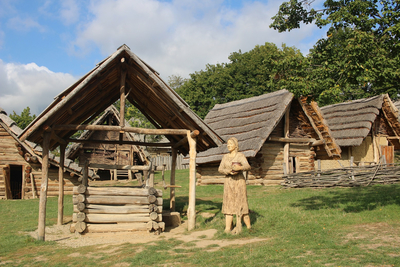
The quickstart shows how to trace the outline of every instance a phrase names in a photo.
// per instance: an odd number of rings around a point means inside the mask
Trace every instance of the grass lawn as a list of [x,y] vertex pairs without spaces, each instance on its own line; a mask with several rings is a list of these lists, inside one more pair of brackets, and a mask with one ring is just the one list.
[[[196,210],[198,214],[196,221],[196,230],[218,229],[215,239],[230,241],[265,237],[266,241],[248,244],[223,247],[211,252],[173,238],[162,238],[162,233],[159,241],[146,244],[131,244],[92,246],[77,248],[63,247],[55,242],[38,242],[25,233],[37,229],[39,200],[0,200],[0,266],[164,266],[400,266],[400,184],[395,184],[357,188],[299,189],[284,189],[278,186],[270,187],[248,186],[248,195],[253,227],[250,231],[244,226],[242,234],[235,236],[224,233],[224,217],[221,213],[223,187],[215,185],[196,187]],[[183,187],[176,189],[177,209],[185,220],[188,203],[188,170],[179,170],[177,174],[177,184]],[[51,197],[47,203],[47,225],[55,225],[57,218],[57,198]],[[72,216],[72,196],[65,196],[65,216]],[[169,190],[164,190],[164,207],[169,207]],[[161,176],[157,173],[156,182],[161,182]],[[200,214],[216,214],[211,217]],[[80,256],[72,258],[78,251]],[[104,253],[112,249],[113,253]]]

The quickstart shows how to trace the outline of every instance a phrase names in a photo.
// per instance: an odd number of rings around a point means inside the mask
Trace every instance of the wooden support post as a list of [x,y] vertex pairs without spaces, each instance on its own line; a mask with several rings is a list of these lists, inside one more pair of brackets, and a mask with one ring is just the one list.
[[[285,143],[284,146],[284,161],[287,173],[290,173],[289,160],[289,143]],[[290,106],[288,106],[286,110],[285,118],[284,133],[284,138],[289,138],[289,120]]]
[[83,172],[82,183],[84,186],[88,186],[88,171],[89,173],[88,164],[88,160],[85,160],[85,163],[83,168]]
[[154,179],[156,166],[154,164],[152,167],[151,165],[149,180],[148,186],[150,187],[154,187]]
[[187,134],[189,145],[189,154],[190,158],[189,163],[189,204],[187,214],[188,212],[188,229],[189,231],[195,229],[196,213],[195,207],[196,197],[195,193],[196,185],[196,138],[192,138],[190,132],[188,130]]
[[171,184],[170,191],[170,211],[174,212],[175,210],[175,201],[176,203],[175,196],[175,187],[173,187],[175,184],[176,163],[177,159],[177,149],[173,148],[172,149],[172,158],[171,167],[171,171],[170,176],[171,174],[170,181],[170,186]]
[[35,182],[34,177],[32,171],[30,174],[31,181],[32,191],[32,195],[33,199],[36,199],[37,197]]
[[42,176],[40,196],[39,207],[38,233],[37,239],[40,241],[45,241],[45,235],[46,213],[47,194],[48,182],[48,175],[49,153],[49,147],[51,136],[51,132],[43,132],[42,159]]
[[321,160],[319,159],[317,160],[318,166],[317,177],[320,177],[321,175]]
[[59,176],[58,174],[59,182],[59,189],[58,208],[58,216],[57,225],[61,225],[63,224],[63,220],[64,200],[64,167],[65,153],[66,145],[61,143],[60,148],[60,153],[59,172]]
[[126,99],[125,90],[126,71],[127,70],[122,70],[121,75],[120,94],[120,126],[123,127],[125,126],[125,97]]

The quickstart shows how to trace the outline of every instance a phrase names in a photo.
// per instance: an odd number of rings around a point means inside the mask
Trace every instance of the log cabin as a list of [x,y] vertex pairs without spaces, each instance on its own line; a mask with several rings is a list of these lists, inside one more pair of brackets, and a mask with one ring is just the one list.
[[[84,130],[78,139],[87,142],[83,143],[75,143],[69,147],[66,153],[66,158],[73,160],[80,159],[78,160],[85,163],[86,159],[89,163],[94,163],[108,165],[148,165],[149,161],[146,156],[144,149],[140,146],[129,144],[118,144],[119,133],[114,131],[102,131]],[[109,125],[118,126],[120,123],[120,116],[119,112],[115,106],[111,104],[104,112],[101,116],[94,121],[91,125]],[[131,170],[110,170],[102,168],[100,169],[93,169],[99,179],[104,180],[117,180],[122,177],[132,180],[133,174]],[[136,141],[135,134],[128,132],[124,132],[122,139],[124,141]],[[115,143],[105,144],[97,142],[89,142],[91,140],[115,141]],[[129,125],[128,121],[125,121],[125,125]]]
[[[42,180],[41,165],[42,160],[41,155],[42,150],[40,146],[30,141],[21,142],[17,137],[22,131],[17,125],[7,114],[3,109],[0,109],[0,199],[26,199],[35,198],[40,195],[41,181]],[[64,166],[64,186],[66,194],[72,194],[73,186],[80,184],[79,179],[82,175],[82,168],[71,160],[66,160]],[[57,196],[59,190],[58,171],[60,159],[50,152],[49,186],[48,193],[49,196]]]
[[[218,104],[205,116],[205,122],[217,132],[225,141],[232,137],[236,137],[239,142],[239,149],[247,158],[252,168],[247,174],[247,183],[255,185],[276,185],[282,182],[284,173],[308,172],[314,170],[317,152],[327,158],[339,159],[341,151],[336,143],[329,130],[316,103],[312,101],[308,103],[306,98],[295,99],[292,93],[286,90],[281,90],[275,92],[223,104]],[[218,172],[218,166],[224,154],[228,152],[225,144],[198,154],[197,161],[197,185],[224,184],[224,176]]]
[[351,101],[322,107],[321,110],[334,138],[342,150],[342,156],[340,160],[334,160],[328,159],[323,155],[316,154],[321,160],[321,169],[326,170],[352,166],[377,164],[383,155],[386,163],[394,163],[394,151],[400,148],[399,138],[400,136],[400,126],[398,118],[398,110],[393,103],[388,95],[384,94],[368,98]]

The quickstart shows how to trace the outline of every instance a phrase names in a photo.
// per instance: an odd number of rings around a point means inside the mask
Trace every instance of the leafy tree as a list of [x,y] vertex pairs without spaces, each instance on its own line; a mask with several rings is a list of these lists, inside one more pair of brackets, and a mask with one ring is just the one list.
[[36,117],[36,115],[35,114],[31,115],[30,108],[28,107],[26,107],[21,113],[20,115],[16,114],[16,113],[14,110],[13,113],[8,116],[15,121],[18,126],[22,129],[25,129]]
[[207,64],[206,69],[191,74],[189,79],[177,90],[178,94],[183,98],[200,117],[204,118],[207,113],[217,104],[233,101],[283,89],[287,89],[298,94],[302,94],[304,88],[305,70],[309,63],[299,50],[284,45],[280,48],[271,43],[267,43],[261,46],[257,45],[253,50],[243,53],[241,51],[232,53],[229,57],[230,62],[215,65]]
[[300,23],[314,23],[319,27],[329,26],[327,33],[327,38],[320,39],[313,48],[308,58],[310,62],[308,77],[303,94],[312,94],[321,105],[352,99],[362,98],[384,93],[388,93],[393,98],[397,98],[398,90],[400,83],[400,73],[397,66],[400,62],[400,44],[399,40],[400,28],[400,1],[354,0],[325,0],[323,9],[317,10],[311,8],[314,1],[302,1],[292,0],[282,4],[270,27],[280,31],[289,31],[300,27]]
[[168,80],[167,82],[170,87],[174,90],[176,90],[182,86],[185,83],[186,79],[185,79],[179,75],[170,75],[172,76],[168,76]]

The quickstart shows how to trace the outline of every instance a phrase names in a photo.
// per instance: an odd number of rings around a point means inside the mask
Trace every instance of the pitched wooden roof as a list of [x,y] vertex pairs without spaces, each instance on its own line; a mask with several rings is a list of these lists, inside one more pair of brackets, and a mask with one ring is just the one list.
[[[197,144],[198,151],[202,151],[208,148],[217,146],[222,143],[222,139],[197,116],[183,99],[160,78],[156,72],[130,50],[127,46],[123,45],[113,54],[101,62],[92,70],[78,81],[56,97],[54,101],[21,133],[20,138],[23,140],[27,139],[37,143],[42,143],[42,135],[45,130],[51,130],[53,126],[67,124],[87,124],[95,118],[108,107],[120,98],[120,90],[122,77],[121,73],[126,73],[125,93],[127,100],[137,107],[158,129],[187,129],[193,131],[198,130],[200,133]],[[54,134],[63,139],[70,137],[77,130],[55,130]],[[167,135],[167,137],[171,143],[177,143],[183,136]],[[56,139],[52,139],[49,148],[53,149],[59,145]],[[189,152],[187,143],[179,149],[184,153]]]
[[[119,125],[120,118],[120,114],[114,105],[110,105],[104,112],[96,121],[91,124],[94,125],[99,125],[103,124],[107,119],[111,119]],[[81,146],[82,145],[78,143],[74,143],[74,144],[70,146],[66,152],[66,158],[74,159],[78,156],[77,154]],[[141,147],[135,145],[131,145],[134,147],[134,151],[137,152],[142,162],[146,162],[147,161],[145,153]],[[76,139],[83,140],[87,140],[93,135],[94,131],[86,130]],[[130,141],[136,141],[133,133],[125,132],[125,137]],[[124,125],[129,125],[127,120]],[[114,140],[117,141],[119,140]]]
[[[285,89],[279,91],[223,104],[218,104],[206,115],[205,122],[212,127],[225,141],[231,137],[236,137],[239,142],[239,150],[247,157],[255,157],[262,146],[285,114],[286,110],[293,100],[294,95]],[[226,146],[220,146],[200,153],[197,156],[196,162],[199,163],[217,162],[221,160],[223,155],[228,152]],[[308,115],[309,111],[304,110],[310,120],[314,120]],[[312,127],[319,131],[313,122]],[[318,124],[323,125],[323,121]],[[314,108],[310,111],[314,112]],[[302,104],[303,109],[305,104]],[[340,148],[337,153],[340,153]],[[325,138],[321,136],[321,139]],[[334,140],[331,142],[334,144]]]
[[[32,156],[36,156],[39,158],[39,162],[41,162],[42,150],[41,146],[35,143],[28,141],[21,142],[18,138],[18,135],[22,133],[22,129],[18,127],[14,120],[11,119],[4,110],[0,108],[0,125],[7,130],[7,131],[25,150],[31,152]],[[66,159],[64,161],[64,166],[67,171],[75,173],[80,175],[82,171],[82,167],[80,167],[75,163],[72,160]],[[49,160],[51,164],[55,166],[59,166],[60,158],[56,156],[52,153],[49,153]],[[90,170],[89,177],[91,177],[93,173]]]
[[373,123],[380,112],[382,110],[390,125],[395,134],[400,135],[400,125],[397,119],[397,110],[387,94],[385,95],[379,95],[374,97],[356,100],[322,107],[321,109],[333,135],[337,142],[340,146],[359,146],[365,137],[370,133]]

